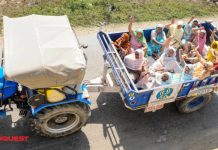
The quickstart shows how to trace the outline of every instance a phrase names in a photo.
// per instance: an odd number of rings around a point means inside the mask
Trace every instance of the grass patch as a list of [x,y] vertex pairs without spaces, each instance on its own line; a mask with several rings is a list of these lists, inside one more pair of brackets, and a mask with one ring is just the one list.
[[193,2],[189,2],[185,0],[35,0],[31,0],[35,3],[32,4],[25,2],[21,5],[12,5],[8,6],[3,9],[3,14],[11,17],[15,17],[20,16],[32,14],[55,15],[67,15],[69,18],[72,25],[77,26],[95,26],[104,21],[108,23],[124,23],[128,22],[131,15],[135,15],[136,21],[143,21],[166,20],[173,18],[182,18],[192,16],[210,16],[218,13],[218,7],[214,5],[208,5],[205,1],[201,0],[197,3]]

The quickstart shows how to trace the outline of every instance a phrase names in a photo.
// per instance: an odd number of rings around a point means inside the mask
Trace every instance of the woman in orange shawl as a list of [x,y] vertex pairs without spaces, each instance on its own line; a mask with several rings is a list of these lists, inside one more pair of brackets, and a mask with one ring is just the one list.
[[129,37],[129,35],[127,33],[123,33],[120,38],[119,38],[113,43],[117,50],[120,55],[121,59],[122,59],[128,54],[130,54],[131,50],[130,42]]

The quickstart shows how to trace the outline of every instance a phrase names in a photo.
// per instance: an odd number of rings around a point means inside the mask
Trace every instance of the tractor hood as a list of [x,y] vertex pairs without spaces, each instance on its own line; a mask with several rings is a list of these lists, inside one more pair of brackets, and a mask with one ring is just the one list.
[[79,47],[79,45],[76,36],[71,28],[69,21],[67,16],[51,16],[32,15],[24,17],[14,18],[3,17],[4,39],[4,48],[3,52],[5,73],[6,78],[9,80],[15,81],[23,85],[33,89],[39,88],[43,88],[55,86],[63,86],[73,84],[80,84],[82,81],[85,74],[86,62],[83,51]]

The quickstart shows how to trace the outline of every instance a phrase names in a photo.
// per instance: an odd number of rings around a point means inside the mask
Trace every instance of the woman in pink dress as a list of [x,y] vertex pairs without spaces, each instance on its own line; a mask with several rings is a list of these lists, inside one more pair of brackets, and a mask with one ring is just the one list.
[[204,30],[200,30],[197,34],[197,35],[194,41],[193,40],[194,43],[197,47],[198,52],[202,55],[200,56],[203,56],[203,52],[205,47],[206,41],[206,31]]
[[131,16],[130,21],[128,28],[130,36],[131,51],[132,53],[136,51],[134,50],[141,49],[144,51],[146,57],[147,53],[147,48],[148,48],[146,40],[144,36],[143,30],[142,29],[138,29],[134,30],[132,29],[132,25],[134,21],[134,17],[132,17]]

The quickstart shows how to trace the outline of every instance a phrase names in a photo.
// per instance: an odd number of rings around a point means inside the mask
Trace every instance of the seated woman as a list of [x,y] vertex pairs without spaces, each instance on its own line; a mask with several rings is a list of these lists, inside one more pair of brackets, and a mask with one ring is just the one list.
[[143,30],[141,29],[132,30],[132,25],[134,21],[134,17],[132,17],[131,16],[130,21],[128,28],[130,36],[131,52],[132,53],[136,51],[134,50],[141,49],[146,53],[144,53],[146,57],[147,53],[147,48],[148,48],[146,40],[144,36]]
[[122,60],[123,59],[124,59],[125,56],[129,54],[130,54],[131,50],[130,42],[129,39],[129,35],[127,33],[123,33],[120,38],[119,38],[113,43],[117,50]]
[[135,52],[126,56],[125,55],[124,62],[124,63],[128,71],[134,75],[134,81],[137,82],[143,70],[144,72],[148,70],[148,63],[145,57],[144,56],[144,51],[141,49],[137,49]]
[[217,70],[218,70],[218,41],[215,41],[215,37],[214,39],[215,33],[216,32],[215,29],[212,33],[212,40],[213,40],[210,48],[207,55],[207,61],[209,61],[213,62],[214,66],[214,69]]
[[148,53],[147,51],[148,56],[152,56],[155,60],[158,59],[161,54],[161,50],[164,42],[166,40],[166,36],[164,31],[163,30],[163,25],[159,24],[160,25],[157,25],[156,29],[151,32],[151,39],[149,43],[148,44]]
[[188,43],[193,39],[195,34],[193,34],[199,30],[203,30],[205,28],[203,27],[199,27],[196,25],[196,21],[195,19],[192,23],[192,21],[194,18],[193,16],[184,27],[184,32],[182,40],[182,44],[184,49],[187,49],[188,47]]
[[168,72],[158,73],[158,71],[155,75],[156,81],[156,86],[165,85],[173,83],[172,82],[172,73]]
[[193,73],[194,69],[192,64],[187,64],[189,65],[185,65],[185,66],[182,73],[181,80],[182,81],[192,80],[193,76]]
[[192,29],[194,29],[196,30],[194,30],[193,31],[192,33],[189,41],[193,42],[193,41],[197,35],[197,32],[195,31],[198,31],[200,29],[201,30],[205,28],[199,23],[199,22],[196,18],[194,21],[193,19],[192,25]]
[[153,88],[156,82],[155,83],[155,78],[147,71],[143,71],[140,75],[140,76],[137,82],[136,83],[136,87],[139,89],[146,89]]
[[206,42],[206,31],[204,30],[199,30],[199,32],[198,32],[196,37],[195,38],[193,42],[195,45],[196,47],[197,45],[197,49],[201,56],[202,55],[203,57]]
[[194,24],[191,24],[191,23],[194,18],[193,16],[184,27],[184,33],[182,39],[182,44],[185,45],[188,41],[189,43],[192,33],[192,28],[193,30],[192,25]]
[[208,77],[214,72],[213,63],[210,61],[206,61],[200,54],[196,48],[195,50],[196,55],[198,58],[199,62],[195,64],[194,65],[193,78],[200,80],[202,80]]
[[168,33],[168,37],[171,37],[171,41],[170,45],[172,45],[177,48],[179,47],[183,36],[184,31],[182,27],[183,27],[183,22],[181,20],[179,21],[175,24],[175,20],[173,19],[172,19],[170,24],[166,25],[165,28],[167,28],[169,30]]
[[176,49],[174,47],[170,46],[169,46],[171,39],[172,38],[168,38],[164,43],[164,52],[158,60],[154,62],[150,68],[150,70],[154,75],[154,73],[159,71],[164,72],[162,71],[167,72],[172,72],[176,71],[174,70],[177,64],[176,59]]
[[195,47],[192,43],[189,42],[187,43],[188,45],[187,49],[180,49],[179,51],[180,61],[183,60],[187,63],[189,64],[193,64],[198,62],[198,59],[194,51]]

